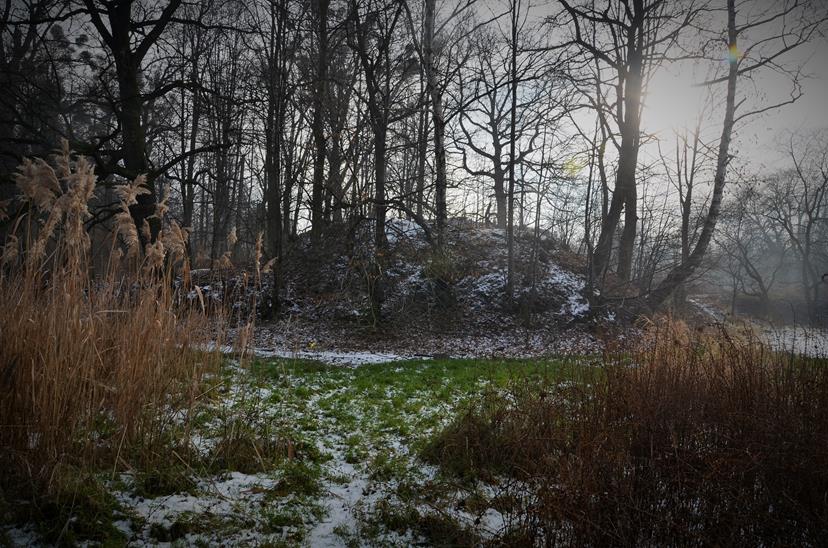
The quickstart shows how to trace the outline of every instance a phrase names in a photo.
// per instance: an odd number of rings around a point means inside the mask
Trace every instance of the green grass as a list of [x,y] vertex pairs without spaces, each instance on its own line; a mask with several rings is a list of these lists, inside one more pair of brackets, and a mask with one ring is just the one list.
[[[109,483],[117,490],[148,499],[179,493],[199,494],[198,479],[216,477],[231,471],[269,476],[273,486],[261,490],[261,502],[225,517],[207,513],[183,513],[166,524],[147,527],[150,540],[174,542],[189,534],[205,540],[229,538],[243,530],[259,530],[274,545],[300,545],[313,525],[323,518],[329,486],[345,485],[353,480],[351,472],[344,474],[333,466],[344,461],[368,484],[367,492],[384,493],[374,503],[354,509],[360,518],[357,531],[340,530],[342,540],[351,545],[364,541],[386,544],[388,534],[408,532],[433,543],[473,543],[476,538],[469,524],[453,519],[450,511],[440,511],[440,505],[452,505],[458,488],[454,479],[429,477],[418,455],[458,414],[478,401],[483,393],[506,393],[530,379],[532,385],[587,379],[596,371],[582,360],[416,360],[351,368],[330,366],[311,360],[276,359],[252,361],[243,368],[228,366],[205,386],[205,395],[189,423],[189,437],[201,440],[203,449],[181,448],[187,462],[171,456],[169,466],[134,471],[128,484]],[[94,535],[85,524],[112,520],[117,508],[105,492],[84,502],[92,513],[79,519],[71,540],[123,541],[111,526]],[[64,512],[51,521],[52,532],[70,517]],[[438,511],[424,511],[423,503]]]
[[[253,362],[249,367],[254,383],[273,389],[268,400],[292,426],[295,435],[333,451],[341,451],[345,461],[369,479],[370,487],[387,493],[380,504],[360,509],[360,531],[341,532],[346,544],[373,538],[381,545],[384,534],[410,532],[432,543],[474,544],[478,540],[469,525],[451,517],[451,508],[439,508],[455,503],[457,490],[472,489],[463,500],[488,501],[469,484],[459,484],[451,477],[430,478],[423,471],[419,455],[457,415],[474,406],[486,394],[505,394],[520,387],[556,384],[564,381],[589,382],[600,370],[591,366],[587,359],[550,360],[465,360],[441,359],[366,365],[358,368],[335,367],[304,360],[269,360]],[[480,514],[492,505],[470,502],[467,507]],[[331,482],[347,482],[348,478],[329,476]],[[423,503],[433,508],[436,512],[422,511]]]
[[[0,515],[12,522],[24,522],[35,523],[37,530],[45,542],[65,546],[72,546],[87,540],[102,546],[124,546],[127,540],[122,533],[113,525],[114,521],[123,516],[122,508],[107,489],[100,477],[78,470],[62,470],[60,475],[56,477],[52,495],[34,504],[28,501],[18,501],[14,504],[0,504]],[[0,545],[11,545],[10,541],[4,540],[0,534]]]

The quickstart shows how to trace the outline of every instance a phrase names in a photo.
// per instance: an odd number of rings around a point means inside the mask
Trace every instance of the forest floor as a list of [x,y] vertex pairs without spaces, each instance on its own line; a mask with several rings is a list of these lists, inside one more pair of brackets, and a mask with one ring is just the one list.
[[[192,304],[231,308],[232,320],[244,325],[255,315],[256,327],[251,344],[257,348],[299,353],[311,350],[372,352],[415,356],[501,358],[601,352],[605,345],[635,334],[629,318],[620,318],[615,306],[592,309],[586,295],[583,259],[549,238],[535,239],[524,234],[516,242],[515,292],[510,299],[506,296],[507,260],[504,230],[454,221],[450,226],[446,250],[437,254],[425,240],[420,228],[408,221],[393,218],[386,227],[390,248],[383,264],[382,318],[374,318],[367,296],[366,281],[370,276],[370,262],[364,256],[373,241],[363,229],[351,250],[342,237],[325,240],[330,248],[321,253],[308,247],[304,238],[298,241],[285,271],[278,315],[271,310],[272,276],[239,269],[221,273],[195,269],[190,275],[195,288],[186,296]],[[235,339],[235,331],[226,339]]]
[[[378,329],[365,325],[305,320],[298,317],[276,322],[256,325],[250,345],[260,354],[272,351],[284,357],[306,357],[315,359],[318,352],[328,352],[321,357],[325,361],[330,353],[394,355],[410,357],[465,358],[531,358],[575,354],[599,353],[607,344],[618,344],[637,331],[632,327],[626,334],[616,330],[610,333],[584,324],[555,329],[545,324],[525,326],[504,317],[502,326],[463,330],[464,325],[455,326],[443,323],[425,325],[421,322],[395,329]],[[238,334],[233,329],[228,335],[232,341]]]
[[209,395],[191,419],[192,430],[179,432],[190,450],[200,455],[198,467],[171,456],[168,469],[97,476],[93,511],[76,510],[71,522],[23,528],[9,528],[0,533],[0,544],[34,545],[47,538],[73,541],[94,530],[93,538],[104,544],[238,545],[307,546],[406,545],[439,541],[466,545],[502,534],[510,519],[498,479],[462,481],[429,464],[420,456],[430,440],[464,410],[465,406],[488,392],[508,394],[511,384],[531,378],[568,383],[590,359],[510,360],[418,359],[395,361],[387,355],[337,353],[317,355],[337,365],[314,360],[275,357],[254,359],[244,365],[229,359],[220,374],[210,379],[204,393]]

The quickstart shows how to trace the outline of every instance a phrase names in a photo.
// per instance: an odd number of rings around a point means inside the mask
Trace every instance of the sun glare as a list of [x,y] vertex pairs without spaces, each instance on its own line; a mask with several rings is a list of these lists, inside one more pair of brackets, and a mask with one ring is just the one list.
[[697,80],[691,71],[684,72],[674,69],[664,68],[656,73],[650,82],[644,101],[643,123],[646,131],[656,133],[693,127],[703,107],[706,93],[705,88],[695,85]]

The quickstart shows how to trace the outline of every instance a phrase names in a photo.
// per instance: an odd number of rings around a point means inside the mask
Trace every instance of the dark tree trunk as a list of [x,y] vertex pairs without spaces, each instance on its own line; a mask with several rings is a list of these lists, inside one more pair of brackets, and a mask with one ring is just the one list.
[[507,298],[511,301],[514,295],[514,201],[515,179],[516,147],[516,123],[517,101],[517,45],[519,0],[512,0],[511,13],[511,40],[510,83],[511,102],[510,119],[509,168],[508,215],[506,235],[507,243],[507,271],[506,292]]
[[[143,107],[139,78],[139,62],[129,49],[128,33],[115,55],[120,101],[120,114],[119,119],[121,123],[124,166],[132,178],[149,173],[146,158],[146,136],[142,121]],[[154,182],[151,178],[147,178],[145,185],[151,192],[137,196],[137,203],[129,207],[130,211],[142,241],[142,246],[156,239],[160,231],[160,220],[154,217],[157,200]],[[143,228],[145,221],[149,227],[149,241],[146,241]]]
[[425,0],[424,13],[424,66],[426,77],[426,86],[431,103],[432,121],[434,128],[435,164],[435,193],[436,227],[437,234],[436,241],[438,249],[443,249],[445,226],[447,219],[447,206],[446,202],[447,184],[445,140],[445,121],[442,96],[440,91],[434,64],[434,42],[435,8],[436,0]]
[[325,116],[324,109],[326,104],[328,71],[328,16],[329,0],[314,0],[314,5],[316,9],[318,49],[316,63],[317,69],[314,96],[314,111],[312,123],[312,130],[315,151],[313,175],[311,209],[311,233],[314,241],[318,241],[321,235],[324,221],[324,171],[326,151],[326,140],[324,128]]
[[416,195],[416,214],[421,217],[423,213],[425,187],[426,165],[426,160],[428,136],[428,123],[427,119],[428,115],[428,102],[424,102],[422,109],[419,116],[418,135],[417,168]]
[[[713,190],[707,215],[697,242],[689,258],[670,271],[666,278],[651,292],[647,299],[648,305],[654,308],[660,306],[678,286],[684,283],[695,271],[701,263],[714,233],[720,212],[723,194],[726,182],[727,168],[730,161],[729,151],[735,120],[736,103],[735,99],[739,67],[738,58],[730,57],[727,81],[727,90],[724,120],[718,150]],[[737,51],[737,37],[735,0],[727,0],[728,12],[728,37],[729,51]]]
[[[130,207],[130,212],[143,244],[148,243],[142,229],[145,223],[149,226],[149,242],[155,241],[160,232],[161,220],[154,216],[157,200],[153,178],[148,172],[146,135],[142,119],[144,100],[141,90],[141,65],[144,58],[162,33],[183,0],[170,0],[155,21],[141,26],[142,37],[135,47],[133,43],[133,30],[135,26],[132,17],[133,0],[122,0],[101,5],[91,0],[84,0],[83,3],[94,26],[105,44],[113,54],[118,84],[119,103],[116,113],[121,126],[122,145],[121,150],[124,166],[131,177],[147,175],[146,187],[151,191],[137,197],[137,203]],[[108,13],[109,28],[102,22],[101,13]]]
[[343,191],[342,155],[341,132],[337,131],[332,135],[329,156],[329,179],[331,183],[332,205],[331,216],[334,222],[338,224],[342,222],[342,211],[344,198]]
[[494,151],[495,161],[493,165],[493,174],[494,190],[496,206],[497,227],[506,230],[507,220],[507,210],[506,181],[506,175],[499,160],[502,154],[502,149],[499,142],[495,141]]

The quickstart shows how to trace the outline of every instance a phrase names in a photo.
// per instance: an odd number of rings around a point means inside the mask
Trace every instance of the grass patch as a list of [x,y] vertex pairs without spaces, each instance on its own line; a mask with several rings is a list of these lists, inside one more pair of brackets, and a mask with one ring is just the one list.
[[176,493],[191,492],[195,489],[196,483],[192,476],[193,471],[178,464],[145,471],[140,471],[135,475],[133,491],[136,495],[147,498],[153,498],[161,496],[168,496]]
[[48,494],[37,498],[30,502],[16,504],[11,512],[13,522],[34,522],[45,542],[58,545],[71,546],[87,541],[107,546],[123,545],[127,538],[112,524],[122,512],[118,503],[101,482],[98,477],[74,468],[73,470],[61,470]]
[[318,495],[321,491],[321,483],[320,485],[321,472],[318,466],[299,461],[290,461],[285,463],[281,470],[281,477],[269,494],[276,497],[284,497],[290,495],[305,496],[310,497]]
[[[253,521],[246,521],[235,518],[229,518],[203,513],[183,512],[169,525],[158,523],[153,524],[150,528],[150,537],[158,542],[167,543],[174,543],[182,540],[188,535],[197,535],[214,534],[221,531],[230,531],[242,529],[254,525]],[[196,545],[210,545],[205,541],[196,541]]]

